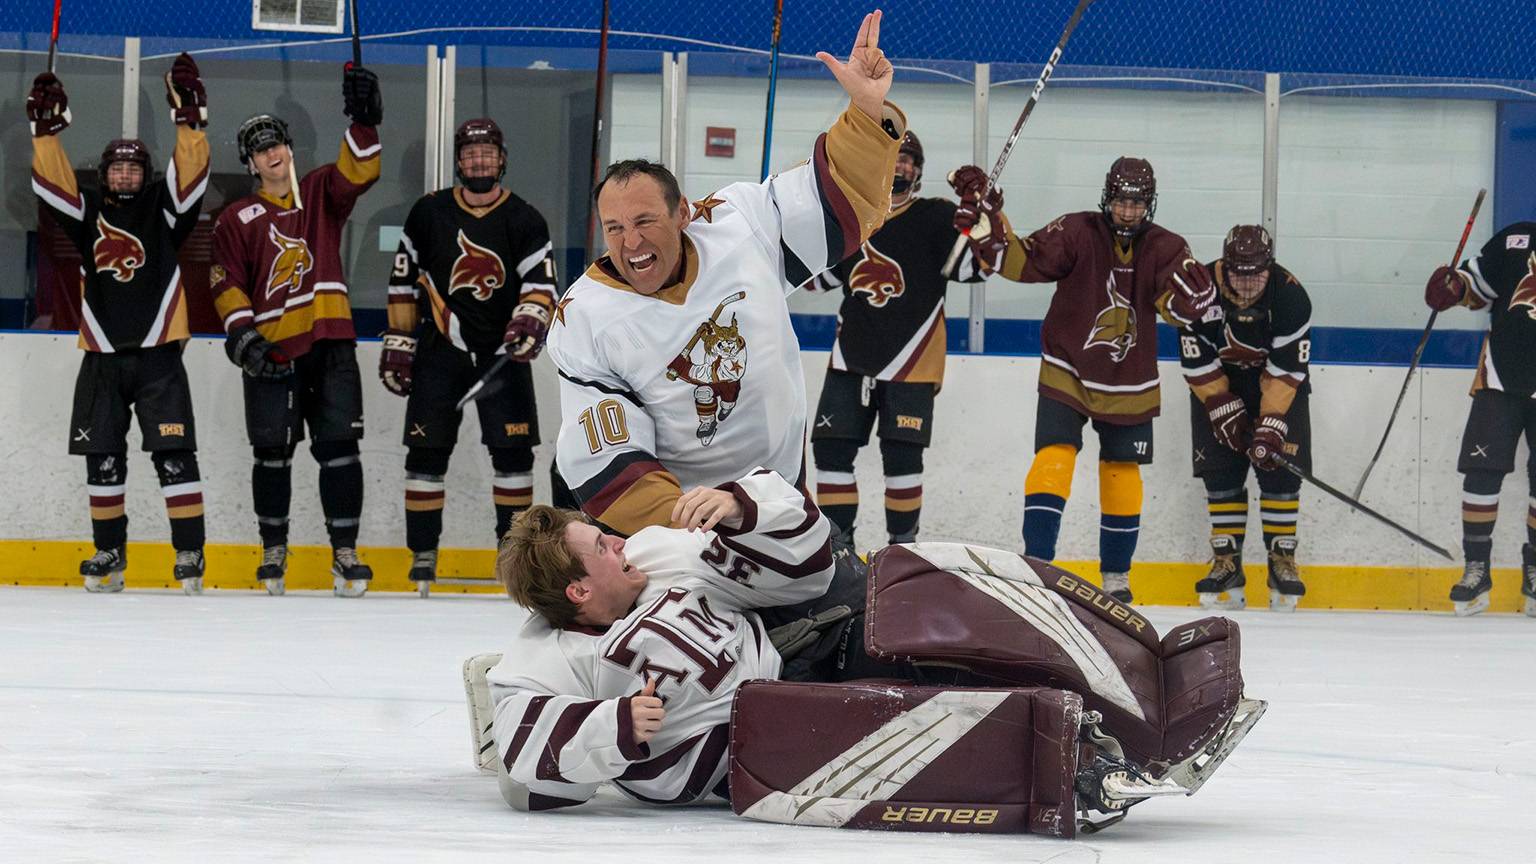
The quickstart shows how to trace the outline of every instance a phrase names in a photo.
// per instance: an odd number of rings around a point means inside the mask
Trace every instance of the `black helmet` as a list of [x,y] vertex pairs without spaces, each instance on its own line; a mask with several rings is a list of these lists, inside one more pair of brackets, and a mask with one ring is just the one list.
[[[503,133],[495,122],[488,118],[475,118],[463,122],[456,129],[454,137],[454,160],[455,176],[460,184],[472,192],[483,194],[499,183],[506,170],[506,152]],[[465,146],[478,143],[487,143],[496,146],[501,154],[500,165],[495,177],[465,177],[459,166],[459,155]]]
[[258,173],[249,161],[253,155],[280,144],[291,146],[293,142],[286,123],[277,117],[267,114],[260,114],[247,119],[239,128],[236,135],[240,161],[254,174]]
[[[114,139],[107,144],[102,153],[98,164],[97,173],[100,190],[103,197],[107,202],[117,206],[123,206],[133,201],[148,183],[151,173],[151,160],[146,146],[140,139]],[[142,178],[138,189],[124,192],[113,192],[108,183],[108,170],[111,164],[124,161],[138,164],[142,171]]]
[[[1100,204],[1101,209],[1116,234],[1126,240],[1134,238],[1153,220],[1156,207],[1156,179],[1150,162],[1139,158],[1122,156],[1113,163],[1106,176]],[[1131,228],[1123,228],[1115,225],[1110,205],[1116,199],[1128,199],[1145,203],[1147,208],[1146,215],[1139,224]]]

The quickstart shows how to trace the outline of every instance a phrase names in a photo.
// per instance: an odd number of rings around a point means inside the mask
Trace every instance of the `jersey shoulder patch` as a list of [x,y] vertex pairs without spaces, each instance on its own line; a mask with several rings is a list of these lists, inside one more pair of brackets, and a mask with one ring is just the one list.
[[262,204],[257,202],[240,209],[237,214],[237,216],[243,224],[249,224],[267,212],[266,207]]

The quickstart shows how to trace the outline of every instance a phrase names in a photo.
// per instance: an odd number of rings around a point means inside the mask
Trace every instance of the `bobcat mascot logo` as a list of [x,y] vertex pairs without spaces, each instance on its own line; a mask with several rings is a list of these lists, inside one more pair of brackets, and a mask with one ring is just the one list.
[[905,286],[904,273],[899,263],[877,251],[872,245],[867,242],[863,245],[864,258],[851,270],[848,284],[852,295],[863,296],[870,306],[877,308],[884,307],[889,300],[903,295]]
[[739,398],[741,382],[746,370],[747,357],[746,342],[740,331],[737,317],[733,314],[728,325],[718,321],[726,306],[745,298],[746,291],[738,291],[721,301],[709,319],[699,325],[687,345],[668,366],[666,377],[670,380],[681,380],[694,387],[693,396],[699,425],[695,433],[702,446],[709,446],[719,426],[733,411]]
[[1246,368],[1255,368],[1262,367],[1266,364],[1268,352],[1259,348],[1244,343],[1235,336],[1231,327],[1231,323],[1227,322],[1224,326],[1223,336],[1225,344],[1219,349],[1218,354],[1223,363]]
[[507,284],[506,269],[501,259],[496,253],[469,240],[461,229],[458,233],[457,240],[461,253],[455,261],[450,276],[448,293],[452,294],[463,289],[469,289],[476,300],[483,301],[489,300],[496,290]]
[[1533,319],[1536,319],[1536,253],[1532,253],[1528,259],[1528,274],[1518,283],[1514,292],[1510,299],[1509,306],[1511,310],[1518,306],[1526,306],[1526,314]]
[[265,295],[267,299],[298,293],[305,276],[314,268],[314,260],[305,240],[290,237],[277,230],[275,224],[269,224],[269,238],[278,251],[270,266]]
[[1109,304],[1097,313],[1084,349],[1100,346],[1108,346],[1112,362],[1121,363],[1136,343],[1137,316],[1129,301],[1116,290],[1116,279],[1112,273],[1105,286]]
[[131,282],[137,270],[145,264],[147,256],[142,242],[134,235],[107,223],[99,214],[96,221],[98,238],[93,245],[94,266],[98,272],[109,272],[118,283]]

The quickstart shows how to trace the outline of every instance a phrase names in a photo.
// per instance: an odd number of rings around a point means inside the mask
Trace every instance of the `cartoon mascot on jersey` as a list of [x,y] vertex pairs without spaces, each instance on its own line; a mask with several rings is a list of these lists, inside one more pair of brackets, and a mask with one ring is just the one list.
[[745,297],[745,292],[736,292],[721,302],[708,320],[700,324],[687,345],[668,366],[667,376],[669,380],[681,380],[695,386],[694,397],[699,424],[696,434],[703,447],[710,444],[718,427],[732,412],[739,397],[740,382],[746,371],[747,356],[745,338],[740,334],[737,318],[733,314],[729,325],[721,324],[718,319],[726,306]]

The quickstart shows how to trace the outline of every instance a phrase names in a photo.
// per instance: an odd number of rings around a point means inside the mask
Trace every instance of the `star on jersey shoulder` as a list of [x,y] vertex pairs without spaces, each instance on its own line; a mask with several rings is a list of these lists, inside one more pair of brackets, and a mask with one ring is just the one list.
[[566,324],[564,313],[565,309],[572,301],[575,297],[567,297],[557,302],[553,316],[556,323],[562,324]]
[[719,199],[713,193],[705,199],[693,203],[694,210],[693,211],[692,219],[697,220],[701,218],[707,223],[712,223],[712,211],[716,207],[726,203],[723,199]]

